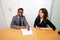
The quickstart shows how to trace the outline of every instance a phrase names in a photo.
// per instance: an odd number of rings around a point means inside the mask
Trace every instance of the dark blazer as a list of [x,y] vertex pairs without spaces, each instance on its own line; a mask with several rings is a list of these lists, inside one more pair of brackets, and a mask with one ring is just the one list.
[[[14,16],[11,22],[10,26],[13,28],[20,28],[19,23],[19,19],[17,14],[16,16]],[[21,20],[21,25],[24,26],[29,26],[25,17],[24,15]]]
[[54,31],[56,28],[53,24],[52,24],[50,20],[46,19],[46,22],[42,21],[40,24],[40,19],[35,19],[34,26],[34,27],[38,26],[36,27],[41,27],[46,28],[48,24]]

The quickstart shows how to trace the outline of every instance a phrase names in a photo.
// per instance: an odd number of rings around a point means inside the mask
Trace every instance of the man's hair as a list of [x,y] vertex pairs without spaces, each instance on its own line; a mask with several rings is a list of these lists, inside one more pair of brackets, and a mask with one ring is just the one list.
[[23,11],[23,8],[19,8],[18,11],[21,10]]

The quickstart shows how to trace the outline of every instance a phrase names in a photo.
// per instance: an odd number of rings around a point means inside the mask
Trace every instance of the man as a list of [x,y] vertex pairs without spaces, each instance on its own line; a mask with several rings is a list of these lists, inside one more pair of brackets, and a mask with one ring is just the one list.
[[17,12],[17,16],[16,14],[13,18],[10,26],[12,27],[10,28],[15,28],[19,29],[25,26],[26,27],[27,27],[29,31],[29,26],[24,15],[23,14],[23,10],[24,12],[23,8],[19,8]]

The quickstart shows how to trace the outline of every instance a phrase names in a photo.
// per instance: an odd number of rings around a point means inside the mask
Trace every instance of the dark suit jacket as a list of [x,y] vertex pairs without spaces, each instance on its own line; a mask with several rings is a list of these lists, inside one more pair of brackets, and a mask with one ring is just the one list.
[[46,28],[48,24],[54,31],[56,28],[56,27],[52,24],[50,20],[46,19],[46,22],[42,21],[40,24],[40,19],[36,19],[34,23],[34,27],[37,27],[35,26],[40,27]]

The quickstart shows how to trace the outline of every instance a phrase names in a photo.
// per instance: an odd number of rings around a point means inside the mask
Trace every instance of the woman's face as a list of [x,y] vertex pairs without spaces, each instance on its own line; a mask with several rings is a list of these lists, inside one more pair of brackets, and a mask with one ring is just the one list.
[[42,19],[44,16],[44,12],[43,14],[42,10],[39,11],[39,15]]

